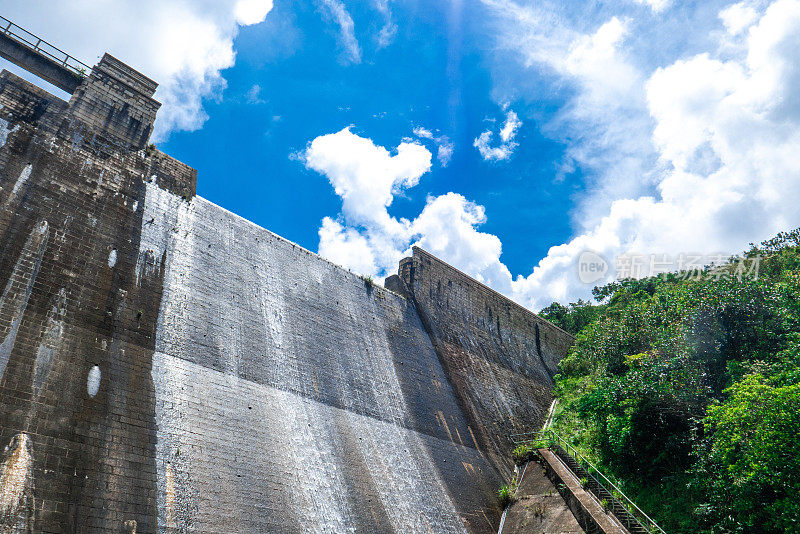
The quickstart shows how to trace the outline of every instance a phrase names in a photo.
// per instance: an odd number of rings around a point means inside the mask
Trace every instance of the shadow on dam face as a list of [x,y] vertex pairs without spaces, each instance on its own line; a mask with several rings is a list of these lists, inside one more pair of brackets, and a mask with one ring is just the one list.
[[572,337],[419,249],[400,265],[401,294],[374,285],[195,195],[196,171],[156,150],[142,150],[155,116],[154,83],[115,59],[105,56],[66,103],[9,73],[0,74],[0,358],[0,446],[4,447],[0,477],[0,529],[24,532],[495,532],[500,515],[494,492],[510,471],[508,433],[539,425],[550,402],[551,375]]

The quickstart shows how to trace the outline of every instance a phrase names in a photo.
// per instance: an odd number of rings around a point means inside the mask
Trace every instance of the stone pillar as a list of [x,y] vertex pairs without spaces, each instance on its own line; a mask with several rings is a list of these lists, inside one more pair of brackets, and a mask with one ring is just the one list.
[[152,98],[157,87],[157,83],[110,55],[106,53],[90,74],[75,91],[69,103],[69,114],[82,123],[90,130],[103,136],[110,142],[134,150],[140,150],[146,146],[152,133],[157,111],[161,104]]

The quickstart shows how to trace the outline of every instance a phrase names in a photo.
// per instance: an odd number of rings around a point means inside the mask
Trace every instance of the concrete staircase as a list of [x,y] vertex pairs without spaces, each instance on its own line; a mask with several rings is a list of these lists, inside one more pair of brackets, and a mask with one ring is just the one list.
[[600,501],[608,503],[608,510],[621,525],[631,534],[650,534],[654,531],[649,530],[644,526],[634,517],[614,494],[607,489],[573,457],[565,452],[561,446],[556,445],[552,450],[558,458],[579,480],[586,479],[587,483],[585,489]]
[[[613,483],[566,441],[551,430],[543,430],[539,432],[514,436],[516,444],[537,445],[536,456],[544,470],[546,476],[558,491],[584,532],[591,534],[599,533],[608,534],[666,534],[663,530]],[[535,530],[515,530],[512,532],[540,532]]]

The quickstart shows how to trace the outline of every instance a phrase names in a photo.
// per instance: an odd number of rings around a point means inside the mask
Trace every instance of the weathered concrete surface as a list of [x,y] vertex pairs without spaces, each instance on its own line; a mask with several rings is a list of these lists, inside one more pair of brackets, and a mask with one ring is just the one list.
[[85,130],[84,135],[98,135],[124,149],[141,149],[145,147],[152,132],[157,111],[161,104],[152,98],[158,85],[150,79],[106,53],[92,70],[90,75],[73,92],[69,105],[69,113]]
[[[358,532],[488,532],[496,528],[497,511],[493,493],[502,481],[478,449],[413,305],[404,298],[376,286],[198,197],[189,204],[150,183],[147,187],[140,257],[164,258],[164,295],[157,326],[154,371],[158,427],[157,461],[160,473],[169,470],[182,482],[173,499],[160,487],[159,518],[181,517],[203,531]],[[259,514],[241,513],[245,501],[259,508]]]
[[440,360],[470,423],[477,432],[479,442],[491,457],[494,464],[509,476],[511,469],[511,434],[541,428],[552,400],[552,386],[558,363],[574,340],[571,335],[421,249],[414,247],[413,256],[400,261],[399,274],[387,279],[387,286],[407,295],[415,304],[433,342]]
[[503,534],[580,534],[584,532],[562,497],[547,477],[543,468],[535,462],[529,462],[523,469],[523,474],[516,495],[518,500],[509,507],[503,529]]
[[[500,513],[494,494],[509,469],[499,455],[508,416],[521,424],[535,423],[549,402],[548,379],[558,355],[548,330],[535,342],[537,318],[460,279],[444,263],[413,280],[417,289],[453,279],[465,311],[446,311],[433,297],[408,299],[374,285],[194,195],[197,173],[158,151],[144,150],[156,106],[147,94],[155,84],[109,57],[67,104],[5,71],[0,76],[0,480],[0,532],[496,532]],[[466,351],[469,365],[461,367],[442,347]],[[425,306],[422,322],[415,301]]]

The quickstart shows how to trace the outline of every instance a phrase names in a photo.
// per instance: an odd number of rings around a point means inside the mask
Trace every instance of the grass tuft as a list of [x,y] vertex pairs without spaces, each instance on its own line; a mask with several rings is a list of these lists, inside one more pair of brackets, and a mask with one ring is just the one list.
[[498,491],[498,497],[499,503],[501,508],[504,509],[511,504],[516,501],[514,491],[509,485],[503,484]]

